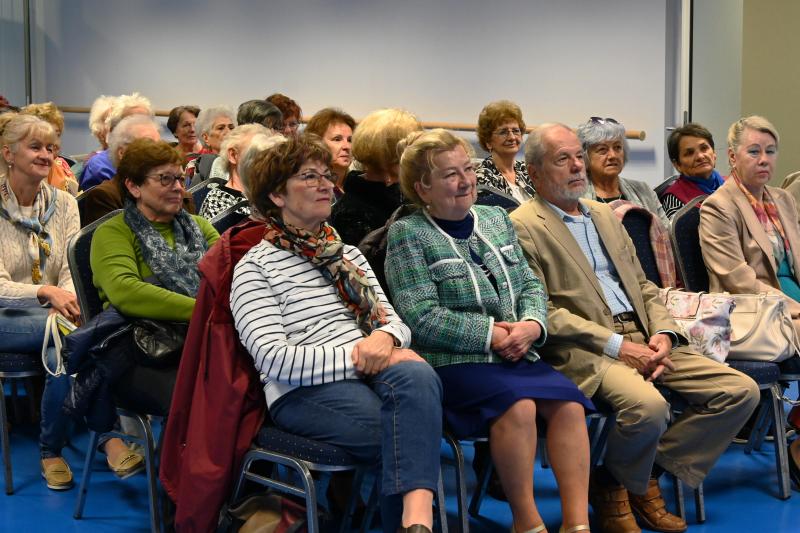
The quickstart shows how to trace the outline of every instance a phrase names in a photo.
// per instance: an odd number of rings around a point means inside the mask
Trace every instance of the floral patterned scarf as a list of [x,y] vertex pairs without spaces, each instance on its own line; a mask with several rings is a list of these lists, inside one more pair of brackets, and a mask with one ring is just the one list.
[[375,329],[388,323],[385,310],[381,304],[374,289],[370,284],[365,272],[343,256],[343,243],[334,228],[327,223],[323,223],[318,234],[287,224],[275,217],[269,217],[266,222],[264,239],[280,249],[290,252],[307,259],[321,271],[322,275],[336,287],[339,295],[348,310],[354,313],[360,329],[368,335]]
[[47,223],[55,212],[57,190],[45,183],[41,184],[34,200],[31,218],[24,216],[14,193],[11,189],[7,177],[1,177],[0,182],[0,216],[29,234],[28,253],[32,261],[32,282],[37,285],[42,281],[47,259],[51,254],[52,238],[49,232],[44,229]]
[[774,227],[782,238],[784,249],[789,257],[791,253],[791,249],[779,216],[778,210],[767,189],[764,189],[762,200],[760,201],[754,197],[746,187],[744,187],[739,178],[735,169],[731,174],[739,188],[747,199],[754,211],[766,234],[769,235],[773,233],[772,227]]

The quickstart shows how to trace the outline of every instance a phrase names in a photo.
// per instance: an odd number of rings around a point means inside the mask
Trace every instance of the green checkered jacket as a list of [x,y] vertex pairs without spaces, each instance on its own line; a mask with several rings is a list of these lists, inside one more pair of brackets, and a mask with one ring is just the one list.
[[[453,239],[437,226],[423,209],[394,223],[389,229],[385,270],[395,309],[412,331],[412,347],[434,367],[460,363],[503,362],[490,348],[491,334],[494,321],[509,321],[535,320],[542,325],[542,334],[534,346],[541,346],[546,338],[546,296],[542,283],[534,275],[524,258],[512,225],[505,211],[497,207],[473,206],[471,211],[475,219],[473,234],[467,239]],[[470,248],[480,257],[497,282],[497,291],[486,275],[470,257]],[[535,362],[539,357],[532,346],[525,358]]]

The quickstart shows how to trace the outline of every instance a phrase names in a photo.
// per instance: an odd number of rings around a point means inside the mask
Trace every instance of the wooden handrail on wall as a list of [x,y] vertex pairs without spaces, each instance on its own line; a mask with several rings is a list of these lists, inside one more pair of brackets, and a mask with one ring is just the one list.
[[[422,122],[423,127],[427,129],[440,128],[456,131],[463,131],[474,132],[476,128],[476,124],[441,122]],[[81,113],[88,114],[91,108],[77,106],[58,106],[62,113]],[[626,130],[626,138],[644,141],[647,133],[643,130]],[[153,113],[157,116],[164,117],[169,117],[169,111],[157,110]],[[303,117],[302,122],[307,122],[311,117]],[[532,131],[535,127],[526,127],[528,132]]]

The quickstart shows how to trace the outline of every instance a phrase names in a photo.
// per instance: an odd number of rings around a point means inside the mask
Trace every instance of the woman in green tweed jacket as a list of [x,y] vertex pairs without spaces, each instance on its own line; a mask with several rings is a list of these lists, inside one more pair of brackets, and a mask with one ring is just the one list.
[[509,218],[501,208],[474,205],[476,198],[476,174],[470,158],[472,148],[462,139],[444,130],[413,133],[401,142],[400,183],[404,195],[422,207],[419,211],[394,223],[388,231],[386,275],[396,309],[412,331],[412,347],[436,369],[444,386],[443,410],[448,427],[457,437],[489,436],[491,454],[513,515],[512,531],[525,532],[546,530],[533,498],[533,469],[537,439],[537,415],[548,425],[548,454],[560,488],[563,522],[568,531],[588,530],[588,485],[589,449],[584,415],[594,407],[571,382],[538,358],[535,348],[546,340],[546,294],[524,259]]

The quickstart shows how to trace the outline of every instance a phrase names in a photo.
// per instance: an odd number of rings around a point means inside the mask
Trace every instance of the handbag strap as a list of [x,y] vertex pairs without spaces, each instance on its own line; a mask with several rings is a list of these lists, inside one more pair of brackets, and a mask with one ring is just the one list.
[[[58,377],[66,373],[64,368],[62,354],[61,356],[62,346],[61,337],[58,328],[57,317],[57,313],[52,312],[48,314],[45,326],[41,354],[42,364],[46,372],[54,377]],[[54,371],[49,368],[47,358],[48,347],[50,343],[52,337],[56,355],[56,368]]]

